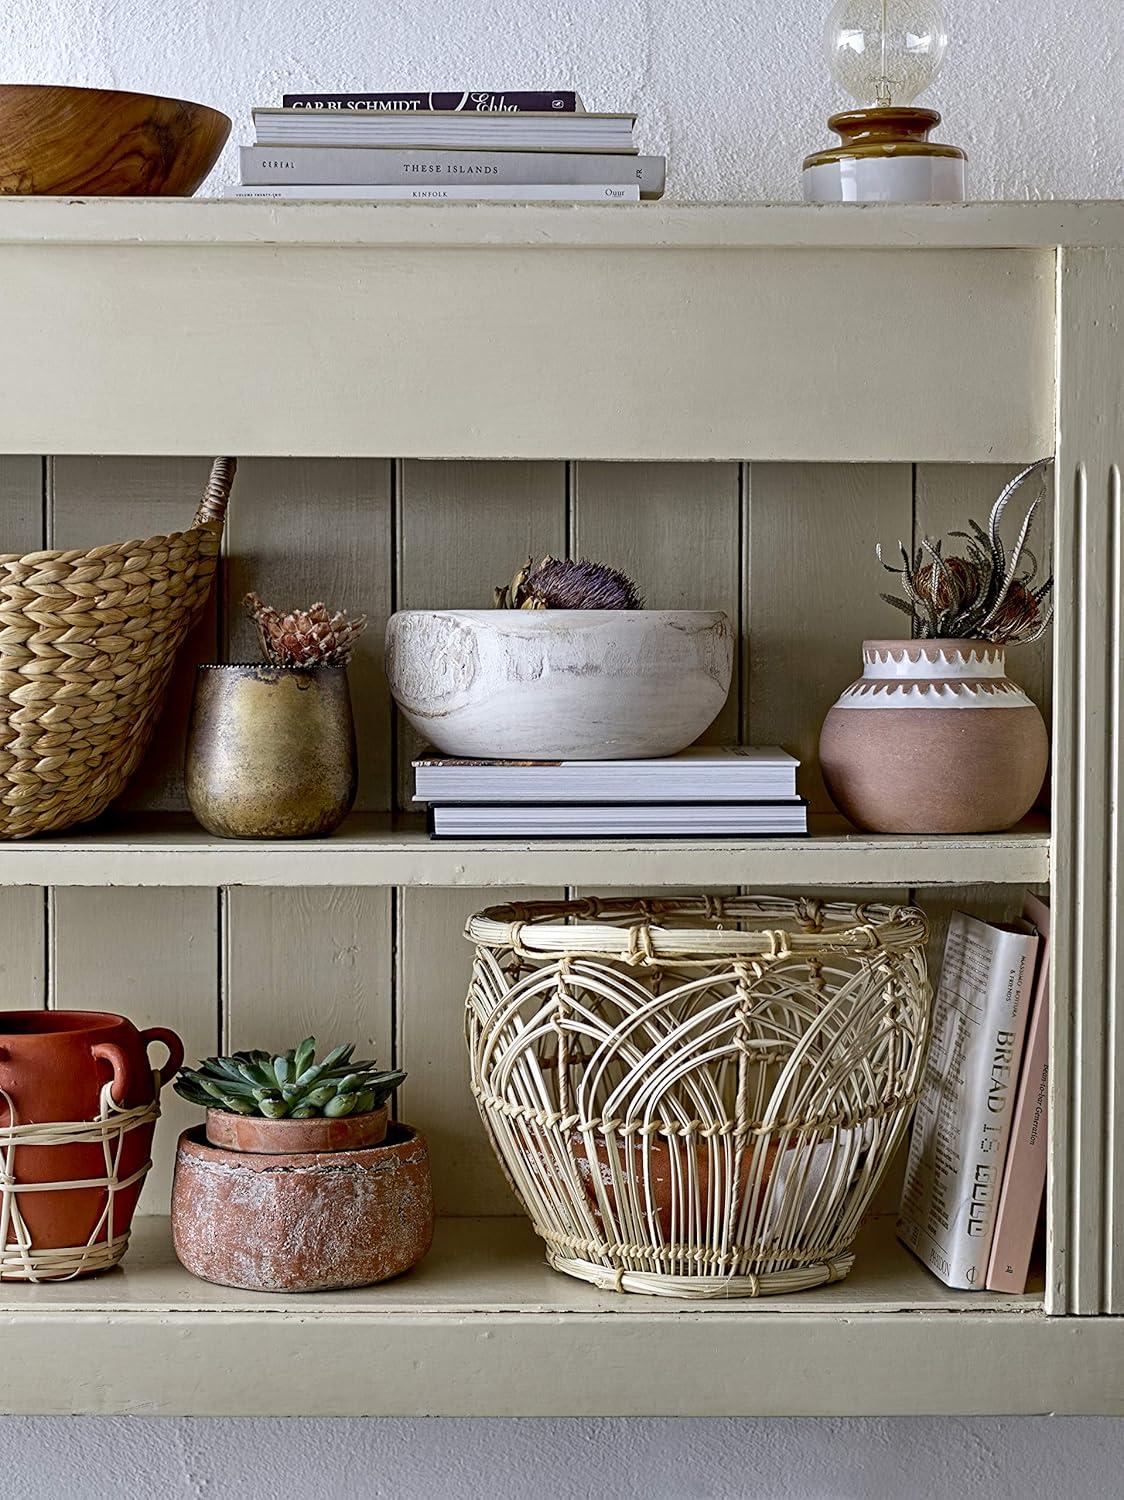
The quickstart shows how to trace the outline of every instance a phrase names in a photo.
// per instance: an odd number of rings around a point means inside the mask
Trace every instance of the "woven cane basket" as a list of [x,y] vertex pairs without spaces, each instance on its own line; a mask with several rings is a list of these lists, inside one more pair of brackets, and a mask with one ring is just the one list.
[[235,469],[234,459],[217,459],[192,526],[185,532],[107,545],[90,550],[42,551],[24,556],[0,553],[0,838],[17,838],[67,827],[97,817],[121,791],[142,758],[160,713],[176,654],[209,593],[219,551],[223,520]]
[[473,1091],[497,1156],[546,1247],[551,1266],[604,1288],[685,1297],[748,1296],[794,1291],[841,1279],[853,1265],[852,1243],[871,1198],[903,1135],[919,1090],[929,1027],[925,916],[919,910],[764,897],[690,898],[662,900],[604,899],[497,907],[470,917],[465,934],[477,947],[465,1018]]

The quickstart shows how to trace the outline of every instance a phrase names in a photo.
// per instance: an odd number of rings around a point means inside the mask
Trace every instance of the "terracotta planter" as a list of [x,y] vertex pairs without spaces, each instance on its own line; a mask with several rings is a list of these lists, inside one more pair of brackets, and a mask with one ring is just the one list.
[[260,663],[201,666],[197,673],[185,762],[185,789],[194,815],[209,832],[229,838],[286,838],[324,835],[337,827],[351,809],[357,790],[356,747],[346,668],[335,666],[279,667]]
[[1042,786],[1048,760],[1048,736],[1042,716],[1031,700],[1005,674],[1005,650],[986,641],[936,640],[865,641],[863,677],[848,688],[827,715],[820,738],[820,761],[826,785],[837,806],[857,827],[875,832],[937,834],[1001,831],[1014,825],[1033,805]]
[[221,1109],[207,1110],[205,1132],[207,1142],[213,1147],[240,1152],[268,1154],[320,1153],[359,1149],[379,1144],[386,1138],[389,1114],[385,1105],[374,1111],[340,1118],[278,1119],[241,1115]]
[[[92,1121],[98,1118],[103,1085],[112,1081],[112,1103],[127,1110],[152,1103],[155,1084],[146,1048],[154,1041],[162,1042],[170,1055],[160,1074],[165,1083],[178,1070],[183,1058],[182,1043],[173,1032],[157,1026],[140,1032],[127,1018],[108,1013],[73,1011],[0,1011],[0,1166],[5,1158],[4,1126]],[[108,1223],[94,1233],[106,1205],[107,1189],[95,1187],[16,1192],[18,1207],[35,1252],[83,1246],[108,1240]],[[105,1178],[106,1166],[100,1142],[65,1145],[15,1145],[12,1155],[14,1177],[19,1186]],[[117,1173],[118,1180],[128,1178],[149,1160],[154,1121],[125,1133]],[[127,1235],[142,1184],[140,1180],[114,1193],[112,1230],[114,1239]],[[8,1225],[7,1241],[14,1243],[13,1229]],[[20,1280],[19,1267],[12,1266],[11,1275]]]
[[180,1138],[173,1189],[172,1228],[175,1251],[185,1269],[204,1280],[253,1291],[306,1292],[362,1286],[386,1280],[411,1268],[426,1255],[432,1240],[434,1213],[427,1147],[423,1137],[406,1125],[392,1124],[384,1144],[362,1150],[274,1155],[216,1149],[206,1143],[203,1126],[187,1131]]

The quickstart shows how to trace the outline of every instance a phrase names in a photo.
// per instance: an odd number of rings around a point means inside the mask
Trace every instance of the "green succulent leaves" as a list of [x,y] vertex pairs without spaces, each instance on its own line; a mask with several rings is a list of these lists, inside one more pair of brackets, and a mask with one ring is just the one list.
[[194,1069],[183,1069],[173,1084],[177,1094],[195,1104],[239,1114],[272,1118],[337,1118],[371,1112],[381,1107],[407,1075],[399,1070],[380,1072],[374,1060],[353,1060],[354,1044],[338,1045],[317,1062],[314,1037],[308,1037],[283,1054],[273,1055],[263,1050],[238,1051],[227,1057],[208,1057]]

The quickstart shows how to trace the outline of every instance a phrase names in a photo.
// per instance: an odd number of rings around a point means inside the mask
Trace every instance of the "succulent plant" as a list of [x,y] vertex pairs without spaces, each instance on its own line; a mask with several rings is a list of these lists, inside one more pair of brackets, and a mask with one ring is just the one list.
[[494,603],[496,608],[537,610],[542,609],[643,609],[644,601],[632,580],[621,571],[601,563],[582,560],[557,559],[549,555],[536,564],[530,556],[508,585],[497,587],[494,592]]
[[182,1070],[174,1083],[175,1091],[194,1104],[238,1114],[276,1118],[340,1117],[377,1110],[406,1076],[402,1071],[379,1072],[374,1060],[353,1060],[354,1043],[336,1047],[316,1062],[315,1037],[309,1037],[285,1053],[274,1055],[262,1050],[237,1051],[229,1056],[208,1057],[196,1068]]
[[257,627],[263,654],[267,662],[274,666],[347,665],[356,642],[366,625],[366,615],[351,619],[345,610],[329,615],[324,602],[313,603],[308,610],[298,610],[284,615],[266,603],[253,591],[244,597],[244,606]]
[[[1053,611],[1048,602],[1053,586],[1052,575],[1037,582],[1038,563],[1027,544],[1031,524],[1045,494],[1045,474],[1050,460],[1041,460],[1025,468],[1005,486],[992,507],[987,528],[969,519],[968,530],[949,533],[967,544],[960,555],[944,556],[941,541],[925,536],[912,558],[903,543],[899,542],[902,562],[900,569],[884,561],[880,544],[875,553],[886,569],[902,577],[905,599],[882,593],[883,600],[911,616],[913,638],[984,639],[997,644],[1037,641],[1049,627]],[[1009,554],[999,533],[999,524],[1012,495],[1031,475],[1038,475],[1042,487],[1028,508]]]

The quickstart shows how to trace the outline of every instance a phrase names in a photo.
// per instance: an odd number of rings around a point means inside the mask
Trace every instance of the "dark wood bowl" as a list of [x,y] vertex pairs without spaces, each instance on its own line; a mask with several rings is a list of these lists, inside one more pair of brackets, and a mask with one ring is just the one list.
[[69,196],[73,195],[190,196],[211,170],[229,135],[232,121],[219,111],[196,103],[123,91],[47,85],[0,85],[0,194]]

